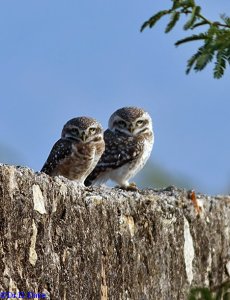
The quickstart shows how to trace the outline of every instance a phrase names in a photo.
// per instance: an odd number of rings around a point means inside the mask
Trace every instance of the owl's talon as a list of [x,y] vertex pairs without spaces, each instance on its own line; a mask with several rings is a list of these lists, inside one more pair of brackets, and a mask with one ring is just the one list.
[[117,188],[128,191],[138,191],[138,189],[135,183],[133,183],[135,182],[131,183],[127,186],[115,186],[115,188]]
[[128,187],[127,186],[126,190],[131,191],[138,191],[138,188],[134,182],[133,182],[131,183],[130,183]]

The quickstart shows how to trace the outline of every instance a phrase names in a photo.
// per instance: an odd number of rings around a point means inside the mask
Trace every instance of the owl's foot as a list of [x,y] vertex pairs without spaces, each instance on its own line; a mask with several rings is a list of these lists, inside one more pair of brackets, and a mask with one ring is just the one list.
[[138,189],[135,183],[133,182],[131,183],[127,184],[129,185],[121,186],[116,186],[116,188],[118,188],[128,191],[138,191]]

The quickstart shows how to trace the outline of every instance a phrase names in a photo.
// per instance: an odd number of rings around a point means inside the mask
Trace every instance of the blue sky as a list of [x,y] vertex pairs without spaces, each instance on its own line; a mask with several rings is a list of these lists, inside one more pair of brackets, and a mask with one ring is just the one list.
[[[108,119],[112,112],[118,108],[131,105],[143,107],[152,115],[155,134],[155,144],[151,159],[153,163],[160,165],[171,174],[191,179],[197,191],[216,194],[230,192],[230,176],[229,155],[230,150],[229,129],[229,112],[230,108],[229,89],[229,69],[221,80],[213,80],[212,75],[212,65],[200,73],[185,74],[186,61],[196,50],[200,43],[175,47],[173,42],[189,34],[179,27],[167,36],[163,32],[166,22],[162,21],[152,30],[147,29],[141,34],[139,30],[142,23],[161,8],[170,7],[171,1],[162,1],[160,7],[158,1],[128,0],[107,1],[103,0],[65,1],[20,1],[5,1],[0,3],[0,80],[1,84],[0,95],[0,146],[12,158],[0,157],[0,161],[26,165],[37,171],[41,168],[49,153],[53,144],[59,137],[63,124],[72,117],[83,115],[96,117],[106,129]],[[207,5],[207,1],[200,1],[206,17],[217,18],[219,14],[225,12],[229,15],[229,4],[227,0],[221,0]]]

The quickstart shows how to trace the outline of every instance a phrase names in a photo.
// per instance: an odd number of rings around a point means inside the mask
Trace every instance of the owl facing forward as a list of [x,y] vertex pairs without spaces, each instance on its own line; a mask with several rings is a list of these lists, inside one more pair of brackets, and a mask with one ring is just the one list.
[[103,130],[101,125],[94,119],[86,117],[78,117],[68,121],[64,126],[62,131],[61,138],[54,145],[41,171],[49,175],[54,176],[61,175],[71,180],[76,180],[78,183],[83,184],[86,178],[92,171],[95,167],[105,149],[105,144],[103,138]]
[[119,109],[113,113],[109,120],[109,128],[104,133],[105,147],[105,151],[102,156],[93,172],[87,177],[85,184],[87,185],[98,184],[102,184],[110,179],[118,184],[119,187],[126,189],[136,189],[135,183],[129,183],[129,179],[135,176],[145,165],[151,153],[154,140],[154,136],[152,126],[152,121],[150,115],[142,109],[134,107],[125,107],[120,109]]

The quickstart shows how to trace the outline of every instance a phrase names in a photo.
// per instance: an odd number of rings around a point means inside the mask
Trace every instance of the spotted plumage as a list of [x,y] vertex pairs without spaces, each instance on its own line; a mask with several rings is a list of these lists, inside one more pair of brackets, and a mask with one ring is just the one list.
[[113,113],[109,120],[109,128],[104,132],[105,150],[95,169],[92,172],[87,178],[85,184],[87,185],[104,183],[110,179],[116,182],[121,187],[127,189],[136,189],[135,184],[129,183],[129,179],[133,177],[143,168],[151,153],[154,140],[151,117],[142,109],[134,107],[124,107]]
[[71,180],[75,180],[82,184],[83,184],[85,179],[92,171],[95,167],[105,149],[102,126],[94,119],[86,117],[79,117],[70,120],[64,125],[60,139],[55,143],[41,171],[50,175],[53,176],[61,175]]

